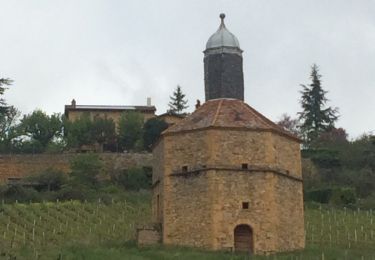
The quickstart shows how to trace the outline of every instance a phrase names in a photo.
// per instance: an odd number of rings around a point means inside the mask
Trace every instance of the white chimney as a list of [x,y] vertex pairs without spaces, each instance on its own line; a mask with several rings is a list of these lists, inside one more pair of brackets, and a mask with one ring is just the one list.
[[151,97],[147,97],[147,106],[151,106]]

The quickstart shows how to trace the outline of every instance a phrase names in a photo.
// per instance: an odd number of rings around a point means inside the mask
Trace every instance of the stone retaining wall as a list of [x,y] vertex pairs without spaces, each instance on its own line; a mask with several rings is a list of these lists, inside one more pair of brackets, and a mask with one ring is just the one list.
[[[9,178],[21,178],[42,172],[47,169],[50,168],[56,169],[68,173],[70,172],[70,161],[79,154],[38,154],[34,155],[30,154],[17,155],[0,155],[0,183],[4,183],[8,181]],[[152,154],[146,153],[100,153],[99,156],[104,162],[106,171],[109,172],[135,167],[152,167]]]

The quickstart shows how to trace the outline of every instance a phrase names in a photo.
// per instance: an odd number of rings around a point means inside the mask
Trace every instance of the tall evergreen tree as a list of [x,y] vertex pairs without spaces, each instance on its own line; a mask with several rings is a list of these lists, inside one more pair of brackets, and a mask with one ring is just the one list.
[[303,138],[307,147],[311,146],[317,139],[320,135],[322,133],[333,128],[335,122],[338,118],[338,108],[326,107],[326,104],[328,100],[325,96],[327,93],[327,91],[323,90],[321,84],[321,76],[318,67],[315,63],[312,67],[312,69],[310,77],[312,81],[310,85],[301,85],[303,89],[301,92],[302,96],[300,101],[303,111],[298,113],[300,122],[301,122],[300,127]]
[[182,93],[181,89],[182,88],[178,85],[176,89],[173,93],[173,96],[170,96],[169,108],[169,112],[177,114],[182,114],[183,110],[187,108],[188,108],[188,100],[185,99],[185,94]]

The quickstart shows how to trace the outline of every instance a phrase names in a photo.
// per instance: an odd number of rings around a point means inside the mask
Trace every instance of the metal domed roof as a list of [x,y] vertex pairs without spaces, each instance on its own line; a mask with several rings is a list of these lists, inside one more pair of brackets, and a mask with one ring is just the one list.
[[223,14],[220,14],[221,22],[219,29],[211,36],[207,42],[206,47],[206,49],[218,48],[223,47],[227,47],[240,48],[239,42],[235,35],[230,32],[226,27],[224,23],[225,14],[221,13]]

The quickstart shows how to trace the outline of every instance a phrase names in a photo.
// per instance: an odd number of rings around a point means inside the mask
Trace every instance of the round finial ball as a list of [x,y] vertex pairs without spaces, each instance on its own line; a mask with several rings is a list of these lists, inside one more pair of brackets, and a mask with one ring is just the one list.
[[222,14],[221,12],[220,17],[222,20],[225,18],[225,14],[223,13]]

